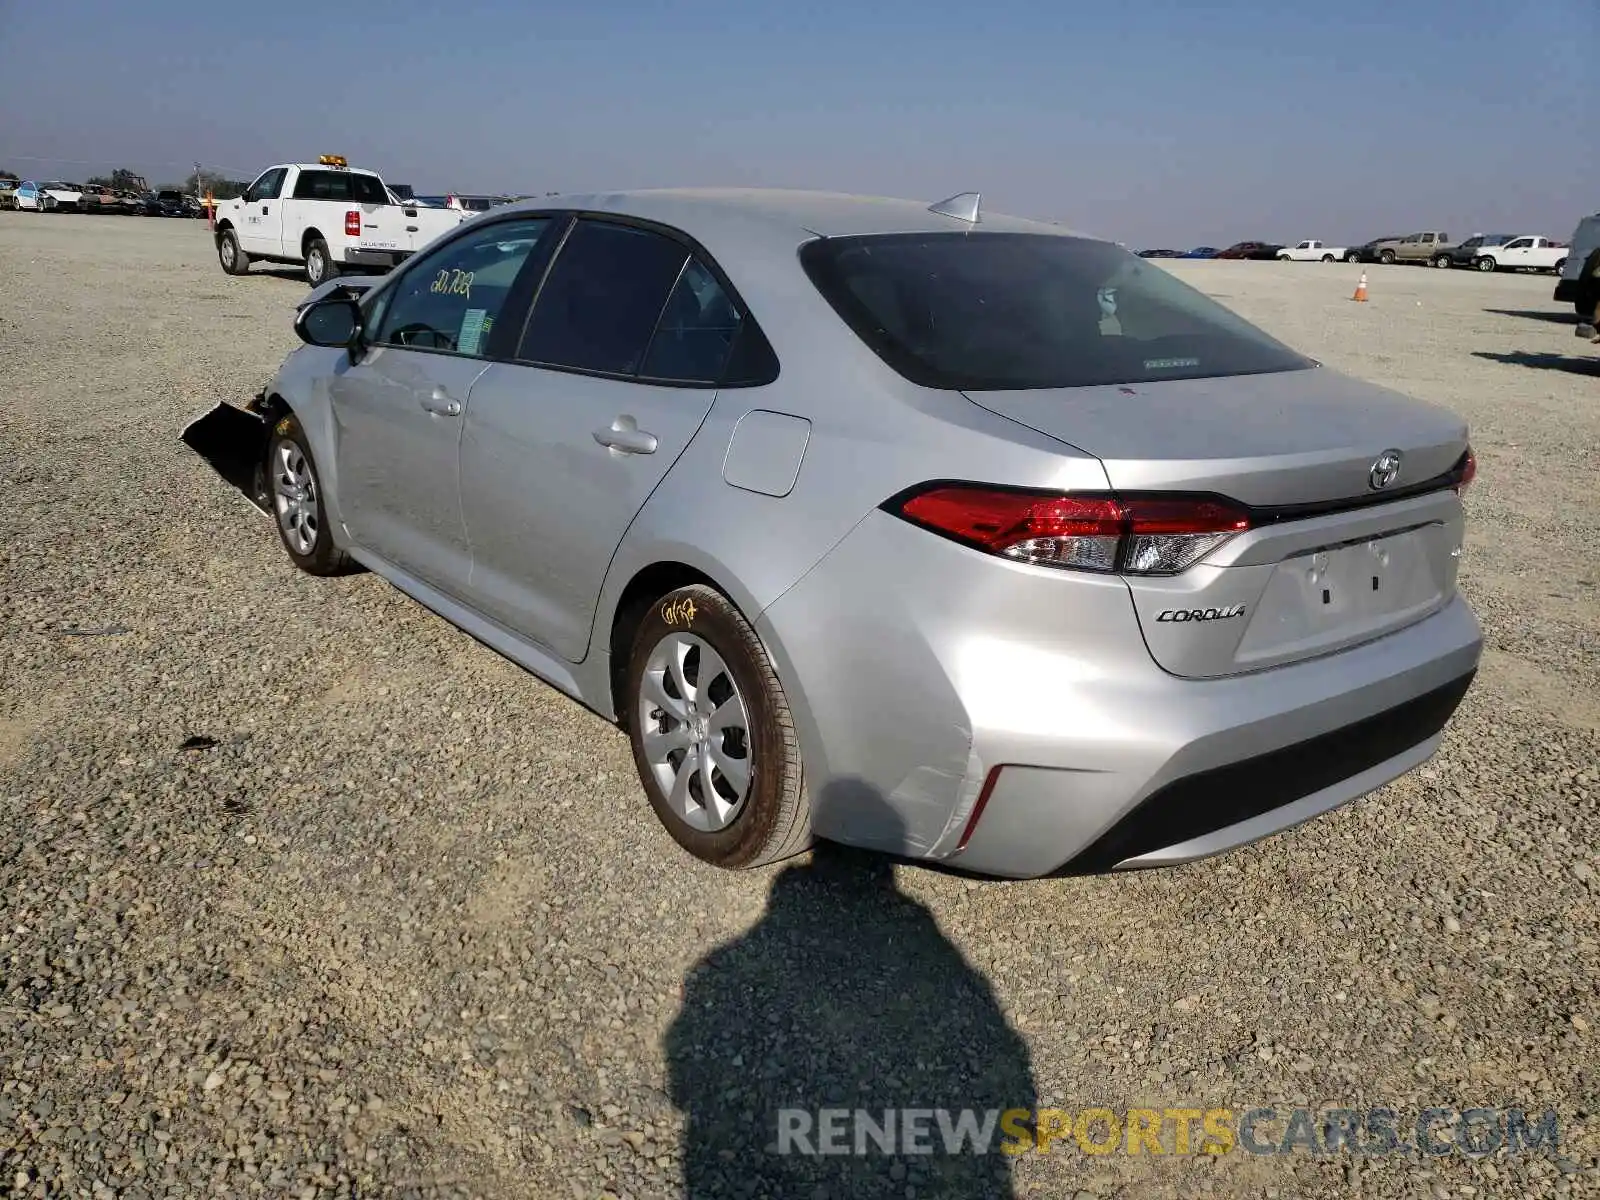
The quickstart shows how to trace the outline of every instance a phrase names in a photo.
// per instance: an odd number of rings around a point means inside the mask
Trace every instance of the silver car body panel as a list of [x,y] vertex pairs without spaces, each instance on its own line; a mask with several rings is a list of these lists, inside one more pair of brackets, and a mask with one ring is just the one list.
[[[1322,369],[1143,386],[973,395],[918,387],[896,373],[846,327],[795,261],[799,247],[817,236],[969,229],[1069,236],[1068,230],[986,213],[975,228],[913,202],[806,193],[666,191],[552,198],[499,208],[461,231],[533,211],[619,212],[687,232],[726,271],[772,344],[782,368],[774,383],[750,388],[661,389],[520,365],[387,350],[367,359],[363,395],[343,351],[306,347],[292,353],[267,391],[295,411],[320,465],[330,522],[351,554],[422,603],[606,717],[616,717],[610,635],[622,596],[639,573],[674,563],[710,578],[752,621],[771,655],[795,716],[819,835],[1000,875],[1035,875],[1057,868],[1170,780],[1340,729],[1472,672],[1481,649],[1477,623],[1454,589],[1463,510],[1451,489],[1263,526],[1231,538],[1190,571],[1166,579],[1094,575],[1005,560],[933,535],[879,509],[892,496],[928,480],[965,480],[1049,490],[1197,489],[1268,507],[1362,495],[1379,454],[1401,447],[1406,483],[1446,472],[1465,449],[1466,428],[1449,412]],[[1294,557],[1397,538],[1396,602],[1319,622],[1294,609]],[[1127,866],[1176,861],[1243,843],[1365,793],[1433,752],[1434,736],[1338,784],[1239,824],[1149,852]],[[616,456],[591,435],[622,415],[660,437],[659,453]],[[1182,624],[1158,621],[1161,610],[1226,602],[1245,604],[1249,619]],[[889,799],[897,827],[871,828],[849,798],[868,789]],[[460,402],[460,414],[421,413],[411,401],[438,387]],[[1006,766],[974,830],[967,826],[994,766]],[[383,411],[411,406],[396,426],[376,428]],[[368,291],[375,299],[410,269],[404,266]],[[1353,557],[1339,578],[1360,583]]]

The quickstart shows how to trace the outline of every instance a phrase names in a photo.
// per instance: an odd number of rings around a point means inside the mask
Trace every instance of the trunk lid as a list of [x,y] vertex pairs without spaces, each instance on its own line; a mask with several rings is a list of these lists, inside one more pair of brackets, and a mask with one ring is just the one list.
[[[1325,654],[1387,634],[1434,613],[1454,596],[1463,525],[1460,500],[1452,489],[1410,490],[1449,473],[1467,449],[1467,426],[1448,410],[1317,367],[1309,370],[1120,386],[966,393],[974,403],[1099,458],[1115,492],[1213,493],[1253,509],[1252,527],[1177,576],[1125,575],[1147,645],[1157,664],[1177,676],[1209,678],[1262,669]],[[1379,459],[1398,450],[1400,471],[1381,488],[1372,486]]]

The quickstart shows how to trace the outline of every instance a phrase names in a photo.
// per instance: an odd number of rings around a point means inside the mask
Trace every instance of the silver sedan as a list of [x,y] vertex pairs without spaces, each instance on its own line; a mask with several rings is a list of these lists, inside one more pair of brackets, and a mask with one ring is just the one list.
[[971,193],[937,204],[827,194],[749,191],[659,191],[542,199],[496,210],[444,236],[376,285],[344,280],[315,291],[295,320],[304,341],[246,413],[212,414],[185,435],[274,518],[291,561],[319,576],[361,565],[627,731],[648,803],[683,849],[725,868],[753,867],[799,852],[816,836],[1013,878],[1182,862],[1251,842],[1357,798],[1429,759],[1479,664],[1480,630],[1455,583],[1473,460],[1463,422],[1449,411],[1335,373],[1266,335],[1162,269],[1109,242],[986,212]]

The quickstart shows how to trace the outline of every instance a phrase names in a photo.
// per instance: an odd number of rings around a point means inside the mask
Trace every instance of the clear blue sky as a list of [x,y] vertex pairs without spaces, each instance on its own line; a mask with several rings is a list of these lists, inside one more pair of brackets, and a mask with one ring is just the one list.
[[600,0],[549,7],[488,0],[431,5],[422,0],[140,0],[136,3],[0,0],[0,165],[24,175],[81,177],[127,164],[160,181],[180,179],[195,160],[248,177],[269,164],[337,152],[422,191],[530,191],[715,184],[819,187],[935,199],[981,189],[987,207],[1052,220],[1139,246],[1225,244],[1242,238],[1356,240],[1422,228],[1543,232],[1565,239],[1580,216],[1600,208],[1600,0],[1330,0],[962,0]]

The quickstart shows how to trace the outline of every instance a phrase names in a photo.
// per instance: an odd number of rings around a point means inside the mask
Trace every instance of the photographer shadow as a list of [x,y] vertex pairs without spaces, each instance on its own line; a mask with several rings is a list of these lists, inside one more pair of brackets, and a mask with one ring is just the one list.
[[[747,934],[707,955],[688,975],[682,1008],[665,1039],[672,1100],[688,1117],[683,1150],[686,1197],[729,1196],[816,1200],[883,1196],[974,1200],[1013,1197],[1012,1156],[1000,1149],[1030,1123],[1037,1099],[1027,1044],[1008,1024],[988,982],[941,933],[931,911],[899,890],[888,858],[819,842],[809,858],[782,868],[773,880],[765,913]],[[821,801],[871,807],[860,819],[880,833],[904,828],[893,810],[873,790],[852,782]],[[973,1138],[950,1145],[962,1119],[975,1134],[988,1125],[987,1148],[975,1151]],[[845,1110],[831,1127],[824,1110]]]

